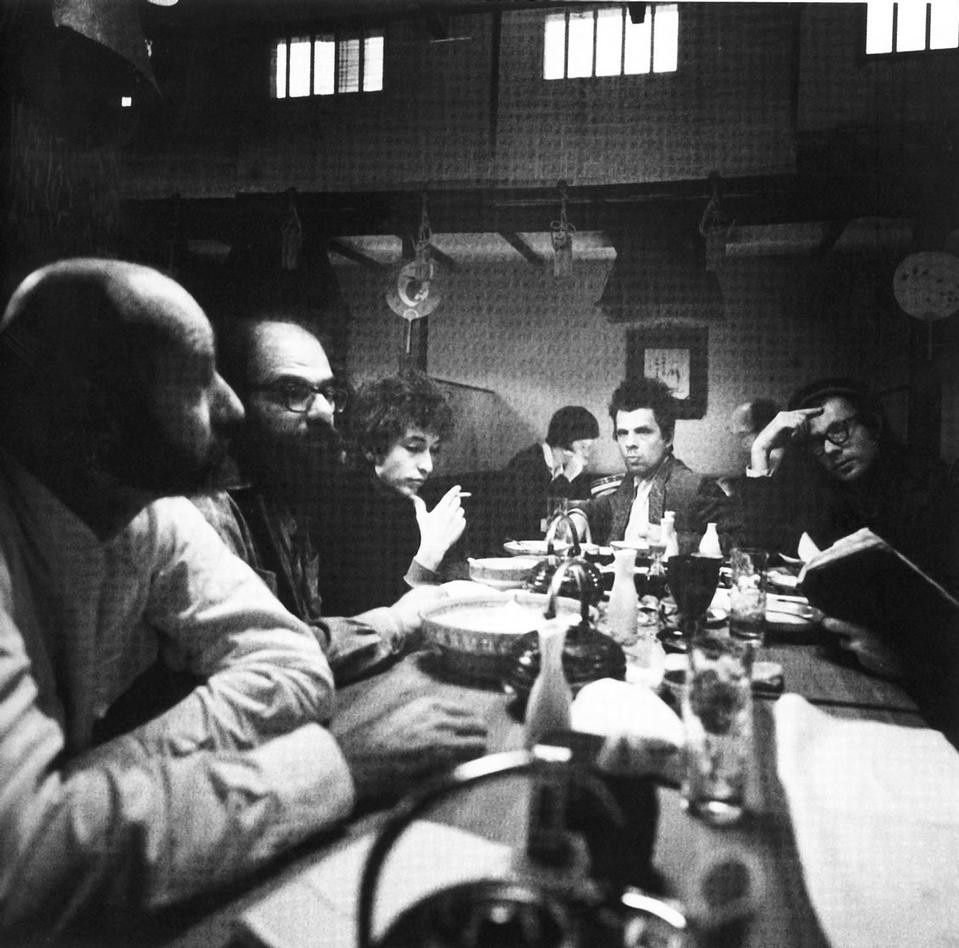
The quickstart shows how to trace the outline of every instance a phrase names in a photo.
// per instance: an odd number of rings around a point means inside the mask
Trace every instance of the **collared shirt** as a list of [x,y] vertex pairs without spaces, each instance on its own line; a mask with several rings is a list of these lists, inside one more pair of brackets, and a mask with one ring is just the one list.
[[544,460],[546,466],[550,472],[551,480],[555,480],[558,477],[564,475],[564,467],[562,463],[557,464],[554,456],[552,447],[546,442],[542,442],[541,447],[543,452]]
[[624,534],[624,540],[631,542],[648,536],[650,527],[649,514],[649,499],[654,480],[653,478],[635,480],[635,493],[629,517]]
[[[248,873],[275,854],[349,814],[355,797],[346,764],[332,736],[321,725],[332,713],[332,675],[310,630],[286,612],[247,566],[230,553],[188,500],[173,497],[150,504],[112,539],[102,542],[13,458],[0,454],[0,929],[31,918],[50,931],[80,907],[121,910],[157,908]],[[147,724],[97,747],[91,747],[94,722],[157,655],[205,680],[187,698]]]

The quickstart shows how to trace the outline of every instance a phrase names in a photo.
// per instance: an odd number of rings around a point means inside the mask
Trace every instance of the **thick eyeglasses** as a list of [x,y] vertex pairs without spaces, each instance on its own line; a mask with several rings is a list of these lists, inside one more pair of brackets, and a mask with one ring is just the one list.
[[317,395],[321,395],[332,406],[334,413],[340,413],[345,409],[348,399],[348,393],[343,389],[330,383],[317,386],[305,382],[285,380],[273,384],[256,387],[251,391],[266,391],[274,394],[289,411],[296,413],[308,413]]
[[851,426],[859,420],[858,416],[854,415],[845,419],[839,420],[830,424],[821,436],[810,437],[806,438],[806,444],[813,455],[818,456],[824,454],[826,441],[836,446],[843,446],[848,442],[851,431]]

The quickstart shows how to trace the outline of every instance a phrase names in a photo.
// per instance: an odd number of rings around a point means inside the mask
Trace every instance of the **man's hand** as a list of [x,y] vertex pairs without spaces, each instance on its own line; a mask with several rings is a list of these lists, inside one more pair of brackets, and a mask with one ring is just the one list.
[[867,627],[829,617],[824,617],[822,624],[825,629],[840,636],[839,643],[840,647],[853,653],[864,668],[876,674],[891,680],[901,679],[906,673],[902,662],[893,649],[876,633]]
[[447,491],[431,511],[427,511],[424,503],[416,504],[417,520],[420,530],[421,540],[415,558],[423,567],[434,572],[438,569],[449,548],[459,539],[465,528],[465,514],[460,501],[460,485],[455,485]]
[[448,598],[448,593],[439,585],[423,585],[411,589],[397,600],[390,608],[392,614],[399,624],[401,633],[405,637],[417,632],[421,628],[422,622],[421,613],[443,599]]
[[405,689],[397,693],[386,687],[371,692],[333,719],[330,729],[337,740],[351,772],[359,806],[391,803],[426,777],[466,760],[481,756],[486,750],[486,725],[478,715],[454,702],[431,696],[415,696]]
[[788,443],[792,438],[804,436],[808,430],[808,420],[821,414],[823,410],[822,405],[816,407],[779,412],[756,437],[751,448],[750,457],[750,470],[756,474],[766,473],[769,469],[771,451]]

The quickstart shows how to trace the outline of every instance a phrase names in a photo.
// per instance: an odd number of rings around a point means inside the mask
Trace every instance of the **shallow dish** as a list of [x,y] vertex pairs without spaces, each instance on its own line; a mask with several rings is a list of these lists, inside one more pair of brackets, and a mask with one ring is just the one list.
[[[504,543],[503,547],[506,552],[512,556],[545,556],[547,551],[546,540],[509,540]],[[565,544],[554,544],[554,551],[558,551],[565,548]]]
[[[511,647],[521,635],[538,629],[544,622],[545,596],[518,590],[512,597],[450,599],[429,608],[422,614],[424,639],[438,649],[446,665],[453,671],[471,678],[500,681],[509,661]],[[569,617],[571,624],[579,618],[581,606],[575,599],[559,598],[557,605],[558,614]]]
[[506,557],[468,558],[470,580],[482,583],[496,589],[511,589],[523,587],[532,570],[540,563],[540,558],[533,556],[510,556]]
[[823,616],[822,612],[809,605],[806,601],[796,597],[787,598],[769,594],[767,598],[766,623],[767,631],[789,634],[811,630],[821,623]]

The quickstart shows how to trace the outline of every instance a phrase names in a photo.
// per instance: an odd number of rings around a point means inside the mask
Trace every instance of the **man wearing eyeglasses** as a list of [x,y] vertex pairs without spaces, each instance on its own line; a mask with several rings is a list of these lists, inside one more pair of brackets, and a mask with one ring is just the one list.
[[345,618],[322,601],[318,583],[320,560],[315,538],[328,536],[329,500],[341,475],[344,458],[343,441],[335,423],[347,402],[347,390],[338,384],[323,342],[308,320],[266,312],[236,323],[221,339],[224,373],[243,402],[247,421],[234,440],[242,486],[225,493],[193,498],[196,504],[235,553],[252,565],[288,609],[313,627],[330,660],[339,685],[389,663],[421,625],[420,612],[439,597],[436,587],[418,587],[388,604]]
[[[743,517],[748,540],[793,555],[803,532],[821,549],[863,527],[868,527],[948,587],[956,589],[959,572],[955,520],[956,492],[942,463],[914,458],[890,430],[878,401],[863,385],[849,378],[828,378],[812,382],[793,395],[786,410],[778,413],[753,441],[743,500]],[[770,460],[777,447],[787,447],[781,466],[774,471]]]

